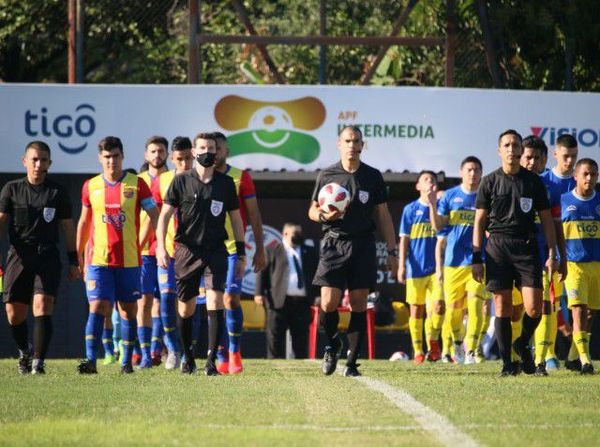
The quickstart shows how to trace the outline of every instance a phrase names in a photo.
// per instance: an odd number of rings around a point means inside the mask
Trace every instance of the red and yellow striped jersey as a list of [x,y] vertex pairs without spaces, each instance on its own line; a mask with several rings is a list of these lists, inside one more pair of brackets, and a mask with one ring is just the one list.
[[[147,240],[145,244],[141,248],[141,256],[155,256],[156,252],[156,238],[155,233],[152,233],[152,237]],[[151,176],[147,170],[137,175],[142,179],[143,179],[151,191],[155,186],[158,182],[161,175],[154,177]],[[141,232],[145,225],[148,225],[149,217],[147,213],[143,209],[140,213],[140,232],[139,236],[141,241]]]
[[92,225],[90,241],[92,249],[90,264],[98,266],[119,267],[136,267],[141,265],[141,254],[138,237],[140,222],[139,218],[141,209],[152,209],[155,205],[150,190],[144,181],[135,174],[125,173],[121,180],[113,184],[105,180],[101,174],[84,182],[82,190],[82,205],[92,209]]
[[[245,229],[247,222],[247,208],[245,202],[245,200],[256,196],[255,186],[249,173],[229,165],[227,165],[226,175],[230,176],[234,181],[239,202],[239,208],[244,228]],[[235,239],[229,213],[226,216],[225,228],[227,232],[228,238],[225,243],[229,254],[236,254]]]
[[[172,170],[161,174],[159,181],[154,183],[152,189],[152,194],[155,201],[159,207],[162,207],[163,199],[166,195],[169,188],[176,174],[174,170]],[[177,225],[177,213],[174,213],[168,225],[165,243],[165,248],[170,257],[174,258],[175,241],[174,241]]]

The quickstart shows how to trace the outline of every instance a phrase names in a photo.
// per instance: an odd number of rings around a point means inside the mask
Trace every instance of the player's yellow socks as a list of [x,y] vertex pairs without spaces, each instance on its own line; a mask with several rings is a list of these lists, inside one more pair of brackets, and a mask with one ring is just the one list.
[[432,336],[432,320],[431,316],[428,315],[424,322],[425,334],[427,348],[428,352],[431,351],[431,343],[430,343]]
[[421,354],[423,353],[423,343],[422,339],[423,329],[423,319],[409,318],[409,327],[414,355]]
[[443,314],[439,314],[435,312],[432,312],[431,321],[432,326],[431,327],[431,337],[429,337],[433,340],[438,340],[440,336],[440,334],[444,320],[444,316]]
[[467,352],[476,351],[481,333],[481,328],[483,320],[483,301],[477,297],[472,297],[467,300],[468,308],[468,316],[466,332],[466,346]]
[[579,358],[579,354],[575,341],[575,337],[573,332],[573,339],[569,350],[568,357],[567,356],[568,361],[573,361],[578,359]]
[[589,338],[587,332],[573,332],[573,342],[576,347],[579,354],[579,358],[582,364],[590,363],[589,352]]
[[480,348],[479,347],[483,341],[486,333],[489,327],[491,320],[491,316],[488,311],[488,313],[482,318],[482,323],[480,327],[479,335],[477,343],[477,348]]
[[547,315],[543,314],[541,318],[540,322],[534,334],[535,344],[535,364],[538,365],[545,361],[547,353],[549,342],[551,326],[551,315]]
[[552,308],[551,313],[549,316],[549,326],[550,324],[549,333],[548,344],[546,356],[546,360],[550,358],[556,358],[555,347],[556,337],[557,339],[558,324],[557,313],[553,305]]
[[441,334],[443,347],[442,350],[442,356],[451,355],[451,348],[453,344],[452,341],[452,332],[450,322],[448,318],[445,318],[442,327]]
[[[512,333],[512,337],[511,344],[514,345],[515,340],[520,337],[522,330],[522,318],[515,322],[511,321]],[[520,356],[516,353],[514,349],[512,349],[512,355],[513,361],[519,361],[521,360]]]
[[450,320],[452,332],[453,342],[455,343],[459,343],[463,341],[464,335],[463,312],[463,308],[450,308],[451,316],[451,320]]

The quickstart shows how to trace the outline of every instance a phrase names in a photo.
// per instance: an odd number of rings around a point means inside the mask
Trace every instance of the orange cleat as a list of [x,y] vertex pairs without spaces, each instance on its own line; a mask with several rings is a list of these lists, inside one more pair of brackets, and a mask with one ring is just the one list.
[[229,355],[229,367],[228,372],[231,374],[238,374],[242,372],[243,368],[241,354],[240,352],[231,352],[230,350]]
[[413,362],[414,364],[419,365],[423,364],[425,360],[425,356],[423,353],[419,353],[414,356]]
[[220,374],[223,375],[229,374],[229,369],[230,363],[228,362],[217,362],[217,369]]
[[441,358],[441,351],[438,342],[435,340],[430,340],[430,345],[431,349],[430,350],[427,354],[427,360],[431,362],[436,362],[440,360]]
[[141,363],[142,356],[134,353],[133,355],[132,353],[132,365],[137,366]]

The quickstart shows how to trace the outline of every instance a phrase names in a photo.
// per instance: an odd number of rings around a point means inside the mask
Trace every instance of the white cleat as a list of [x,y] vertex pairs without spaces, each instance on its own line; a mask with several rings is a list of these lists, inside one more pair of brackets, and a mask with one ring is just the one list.
[[465,354],[464,349],[462,343],[455,343],[454,346],[455,351],[454,358],[455,363],[459,364],[463,364],[465,361]]
[[167,358],[165,362],[165,369],[170,370],[174,370],[179,368],[181,363],[181,354],[179,353],[174,353],[169,351]]
[[464,362],[465,365],[468,365],[477,364],[476,355],[473,351],[469,351],[466,355]]

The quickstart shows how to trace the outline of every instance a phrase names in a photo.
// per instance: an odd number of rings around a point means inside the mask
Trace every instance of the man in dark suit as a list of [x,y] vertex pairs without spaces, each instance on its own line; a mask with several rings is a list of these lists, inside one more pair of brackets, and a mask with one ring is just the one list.
[[255,302],[265,305],[267,312],[266,332],[267,336],[267,352],[268,358],[285,358],[285,350],[286,329],[290,330],[294,355],[296,359],[307,358],[308,352],[308,333],[310,322],[310,307],[318,293],[318,288],[311,286],[318,262],[318,254],[315,248],[304,244],[301,225],[293,223],[286,223],[283,228],[283,236],[282,243],[267,248],[267,263],[265,269],[257,275]]

